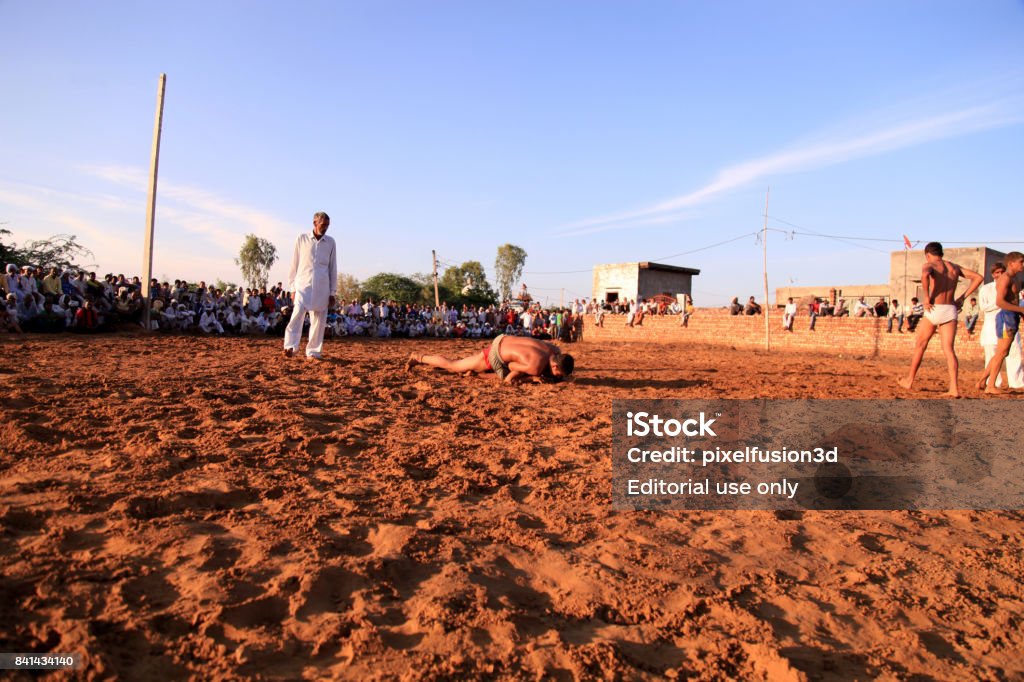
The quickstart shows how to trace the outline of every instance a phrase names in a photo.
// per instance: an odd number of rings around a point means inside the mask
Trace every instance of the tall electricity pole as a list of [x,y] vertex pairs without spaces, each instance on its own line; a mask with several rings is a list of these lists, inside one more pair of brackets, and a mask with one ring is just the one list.
[[432,250],[433,264],[433,277],[435,297],[435,307],[439,307],[439,291],[438,284],[437,263],[436,250]]
[[768,203],[770,191],[770,186],[766,192],[766,199],[763,234],[762,233],[763,251],[764,294],[765,298],[764,318],[765,324],[765,350],[770,352],[770,332],[769,315],[770,307],[767,268],[767,231],[768,209]]
[[144,257],[142,282],[143,312],[143,326],[148,333],[151,329],[151,289],[154,227],[158,166],[162,125],[163,107],[166,78],[166,74],[161,74],[159,80],[156,113],[152,146],[147,211],[147,222],[144,243]]

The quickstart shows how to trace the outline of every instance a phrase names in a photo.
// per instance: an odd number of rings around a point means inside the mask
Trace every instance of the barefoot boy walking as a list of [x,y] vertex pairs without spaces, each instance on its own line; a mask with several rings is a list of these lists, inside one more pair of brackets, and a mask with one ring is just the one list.
[[[958,383],[958,362],[954,348],[958,311],[967,296],[971,295],[983,282],[983,277],[975,272],[943,259],[944,252],[941,243],[931,241],[925,248],[925,262],[922,269],[922,286],[925,296],[923,317],[918,325],[915,347],[908,375],[898,383],[905,389],[911,388],[933,332],[938,329],[949,375],[949,388],[947,395],[960,398]],[[954,294],[960,277],[970,279],[970,285],[959,298]]]

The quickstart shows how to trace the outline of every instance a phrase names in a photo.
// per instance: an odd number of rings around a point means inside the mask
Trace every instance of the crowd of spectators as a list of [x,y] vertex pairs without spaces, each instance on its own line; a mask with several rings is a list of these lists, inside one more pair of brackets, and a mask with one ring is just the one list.
[[[332,297],[327,317],[327,336],[478,338],[490,338],[502,334],[574,341],[582,335],[582,317],[588,305],[577,299],[567,307],[545,308],[534,303],[523,306],[450,306],[445,303],[433,306],[371,300],[337,301]],[[101,280],[92,272],[8,266],[0,282],[0,331],[50,333],[67,331],[90,333],[143,324],[145,307],[140,278],[109,274]],[[280,283],[265,290],[209,286],[203,281],[193,285],[182,279],[171,282],[150,281],[150,326],[154,332],[230,335],[264,334],[282,336],[291,314],[292,296]]]
[[589,302],[574,301],[574,305],[581,305],[585,314],[593,314],[596,326],[603,327],[604,317],[609,314],[627,316],[627,326],[632,327],[641,326],[645,317],[653,316],[679,316],[681,326],[687,326],[694,309],[692,299],[688,294],[683,294],[682,299],[660,296],[646,300],[642,298],[636,299],[624,299],[608,302],[593,300]]
[[31,332],[59,332],[67,330],[79,332],[92,332],[109,326],[113,319],[128,318],[142,309],[141,285],[137,276],[130,281],[123,276],[108,275],[102,280],[98,280],[95,273],[28,266],[20,267],[9,263],[0,279],[0,295],[4,299],[0,310],[0,331]]

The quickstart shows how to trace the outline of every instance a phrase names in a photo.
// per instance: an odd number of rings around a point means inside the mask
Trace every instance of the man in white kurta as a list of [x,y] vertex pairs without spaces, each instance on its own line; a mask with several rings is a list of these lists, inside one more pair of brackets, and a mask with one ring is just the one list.
[[296,240],[288,282],[293,295],[293,312],[284,334],[284,354],[290,358],[299,347],[305,314],[309,312],[310,320],[309,336],[306,348],[306,357],[319,359],[321,355],[329,298],[335,294],[337,283],[337,258],[335,241],[326,235],[330,222],[329,215],[319,212],[314,215],[312,232],[302,233]]
[[[995,317],[999,310],[996,301],[996,282],[992,281],[982,286],[978,292],[979,306],[984,316],[982,331],[980,335],[980,342],[985,352],[985,362],[986,368],[995,352],[998,341],[995,326]],[[1022,366],[1022,341],[1019,331],[1011,344],[1009,352],[1005,362],[1010,389],[1024,388],[1024,366]],[[993,278],[1005,272],[1004,263],[996,263],[991,270]],[[997,387],[1002,385],[1002,374],[1000,371],[996,381]]]

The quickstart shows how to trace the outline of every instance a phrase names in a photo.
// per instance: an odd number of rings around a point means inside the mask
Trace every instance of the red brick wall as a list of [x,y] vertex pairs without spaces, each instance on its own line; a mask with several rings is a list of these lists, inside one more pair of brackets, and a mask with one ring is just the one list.
[[[764,349],[764,316],[732,316],[724,309],[698,309],[691,317],[687,328],[680,327],[678,316],[645,317],[641,326],[627,328],[625,315],[605,315],[603,328],[594,326],[594,315],[585,315],[584,342],[599,342],[603,340],[626,341],[633,340],[669,343],[695,343],[736,347],[740,349]],[[842,318],[818,317],[815,331],[809,331],[809,318],[804,314],[796,317],[793,333],[782,330],[782,313],[773,311],[770,320],[771,349],[776,350],[793,350],[869,356],[888,355],[910,356],[916,335],[908,333],[886,333],[887,320],[878,318]],[[978,341],[981,324],[980,320],[974,338],[969,338],[961,322],[957,333],[955,349],[959,358],[984,361],[984,352]],[[928,348],[927,355],[942,354],[937,334]]]

